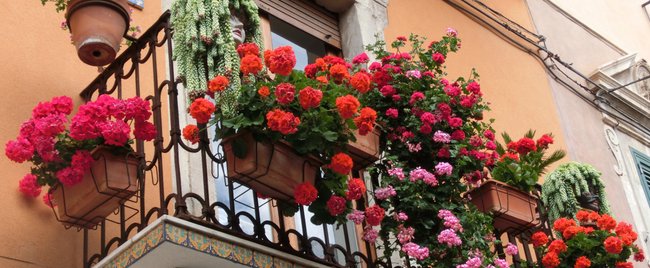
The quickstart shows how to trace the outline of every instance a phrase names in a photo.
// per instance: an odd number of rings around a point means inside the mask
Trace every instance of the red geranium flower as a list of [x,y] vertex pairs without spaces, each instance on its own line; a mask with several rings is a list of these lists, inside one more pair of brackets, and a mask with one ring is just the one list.
[[636,232],[635,233],[631,225],[625,222],[620,222],[616,228],[615,229],[616,234],[619,236],[625,246],[633,245],[632,244],[638,237],[638,236]]
[[267,125],[270,129],[274,131],[278,131],[284,135],[288,135],[297,132],[297,128],[300,123],[300,119],[294,115],[290,112],[286,112],[278,109],[270,110],[266,115]]
[[332,158],[329,167],[331,169],[335,172],[342,175],[346,175],[350,173],[353,167],[353,162],[350,156],[344,153],[336,153]]
[[618,268],[632,268],[634,267],[632,263],[628,262],[618,262],[615,267]]
[[553,225],[553,229],[559,232],[563,232],[567,227],[572,226],[576,226],[575,220],[566,218],[563,217],[556,220]]
[[245,56],[250,55],[258,56],[259,54],[259,50],[258,46],[254,43],[242,43],[236,49],[240,57],[240,58],[244,58]]
[[567,250],[567,247],[563,240],[553,240],[550,244],[548,248],[548,251],[556,254],[559,254]]
[[323,94],[321,90],[312,89],[314,88],[308,86],[299,91],[299,97],[298,95],[299,102],[302,108],[306,110],[313,108],[319,107]]
[[589,219],[589,212],[584,210],[581,210],[576,213],[576,218],[581,222],[587,222]]
[[617,223],[615,219],[613,219],[610,215],[604,214],[605,215],[601,215],[600,219],[597,220],[597,225],[599,229],[608,231],[612,230],[616,227]]
[[295,92],[295,88],[292,84],[288,83],[281,83],[276,86],[275,94],[278,102],[279,103],[285,105],[289,104],[294,100]]
[[182,132],[183,132],[183,137],[187,140],[191,142],[192,144],[196,144],[199,140],[199,129],[196,125],[190,124],[185,127],[184,128]]
[[372,131],[375,125],[375,122],[377,118],[377,114],[376,111],[371,108],[367,107],[365,107],[360,110],[360,114],[358,117],[354,118],[354,122],[358,129],[360,135],[366,135],[371,131]]
[[190,115],[197,120],[197,122],[202,124],[207,123],[212,115],[216,111],[215,105],[211,102],[203,98],[196,98],[190,106]]
[[517,141],[516,151],[522,155],[524,155],[532,151],[536,151],[537,149],[535,143],[536,142],[531,139],[526,137],[524,137]]
[[227,77],[221,75],[217,75],[213,79],[209,81],[208,87],[208,91],[211,93],[220,92],[226,89],[229,84],[229,81]]
[[623,248],[623,244],[622,241],[618,237],[612,236],[611,236],[606,239],[605,240],[603,244],[604,244],[605,250],[609,253],[614,254],[620,254]]
[[335,64],[329,69],[330,75],[330,76],[336,83],[340,83],[344,80],[350,77],[349,76],[348,70],[346,66],[342,64]]
[[364,71],[362,71],[355,73],[350,79],[350,85],[357,90],[362,93],[366,93],[370,90],[371,80],[370,75]]
[[537,147],[545,149],[548,148],[548,145],[553,143],[554,142],[552,136],[548,135],[549,134],[545,134],[537,140]]
[[434,61],[438,64],[443,64],[445,61],[445,56],[442,54],[438,52],[437,52],[432,55],[433,62]]
[[348,119],[353,117],[357,112],[359,108],[360,104],[356,97],[355,97],[351,95],[347,95],[345,96],[339,97],[336,99],[336,103],[337,109],[339,113],[343,119]]
[[240,71],[245,75],[252,74],[256,74],[260,72],[263,68],[262,62],[260,58],[256,55],[254,54],[250,54],[243,57],[240,62]]
[[269,50],[265,51],[264,56],[266,61],[266,65],[272,73],[286,76],[290,75],[296,63],[296,59],[295,55],[291,46],[281,46],[272,51]]
[[346,210],[346,202],[345,198],[339,196],[333,195],[332,195],[328,201],[326,203],[327,209],[328,207],[328,211],[332,216],[336,216],[342,213]]
[[568,226],[562,233],[562,234],[565,240],[569,240],[570,239],[578,233],[580,232],[584,232],[582,228],[577,226]]
[[542,259],[542,263],[544,266],[544,268],[554,268],[559,266],[560,265],[560,261],[558,256],[556,253],[550,252],[549,251]]
[[365,213],[367,223],[371,226],[375,226],[380,225],[381,222],[385,216],[385,210],[377,205],[376,204],[374,205],[366,208]]
[[548,243],[548,237],[544,232],[538,231],[539,232],[534,233],[531,237],[534,247],[537,247],[545,245]]
[[366,191],[366,188],[364,183],[362,179],[356,178],[354,178],[348,181],[348,189],[346,192],[346,199],[349,200],[357,200],[361,198]]
[[270,95],[270,91],[268,87],[267,86],[263,86],[257,91],[258,93],[258,94],[264,98],[269,96]]
[[587,268],[591,266],[591,261],[585,256],[580,256],[576,261],[574,268]]
[[308,205],[312,203],[316,199],[318,195],[318,191],[317,190],[311,183],[307,182],[306,182],[296,186],[294,193],[295,202],[300,205]]

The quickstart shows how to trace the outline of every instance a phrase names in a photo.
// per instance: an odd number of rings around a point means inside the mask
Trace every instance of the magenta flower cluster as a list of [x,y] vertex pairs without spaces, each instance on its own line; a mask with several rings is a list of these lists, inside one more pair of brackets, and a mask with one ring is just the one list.
[[[119,100],[106,95],[101,95],[97,100],[80,106],[77,114],[72,118],[69,130],[65,127],[73,108],[72,98],[65,96],[55,97],[49,101],[38,103],[32,111],[32,117],[22,124],[17,139],[6,142],[5,153],[10,160],[19,163],[30,161],[35,165],[32,169],[33,174],[28,174],[19,181],[19,191],[28,196],[35,197],[40,195],[42,186],[60,183],[67,186],[72,186],[82,181],[85,173],[91,168],[94,160],[89,150],[96,145],[109,145],[123,147],[127,145],[130,138],[131,128],[130,123],[134,125],[133,135],[138,139],[145,140],[151,140],[155,138],[157,133],[156,128],[149,120],[152,114],[149,102],[137,97],[126,100]],[[43,197],[46,203],[51,203],[49,194]]]

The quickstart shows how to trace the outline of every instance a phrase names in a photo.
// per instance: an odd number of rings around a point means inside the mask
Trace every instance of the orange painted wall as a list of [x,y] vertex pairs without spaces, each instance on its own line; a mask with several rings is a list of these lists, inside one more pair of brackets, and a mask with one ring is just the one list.
[[[69,34],[58,27],[63,19],[63,14],[55,12],[53,5],[42,6],[39,0],[21,0],[19,1],[0,1],[0,24],[5,26],[0,32],[0,75],[2,79],[0,83],[0,150],[4,151],[4,145],[7,141],[16,137],[20,124],[29,118],[32,108],[40,101],[47,100],[54,96],[65,95],[73,97],[77,106],[81,101],[77,94],[97,75],[97,68],[85,65],[78,60],[74,48],[70,43]],[[29,165],[10,162],[4,155],[0,159],[0,170],[3,175],[0,182],[0,201],[5,216],[0,218],[0,267],[82,267],[83,234],[74,230],[66,230],[57,222],[49,209],[43,205],[40,199],[32,200],[24,198],[17,190],[18,180],[29,172]],[[160,1],[147,1],[144,11],[135,10],[133,14],[134,22],[145,29],[155,21],[161,13]]]
[[[462,42],[461,49],[456,53],[450,54],[446,60],[448,79],[452,81],[459,76],[467,77],[474,67],[480,75],[480,84],[486,100],[491,103],[492,110],[484,118],[495,118],[494,128],[498,133],[505,131],[514,137],[520,137],[529,129],[536,129],[538,134],[552,132],[556,138],[556,144],[550,149],[566,148],[553,97],[543,66],[531,56],[517,48],[443,1],[417,0],[393,0],[388,2],[388,25],[384,33],[388,44],[399,35],[407,36],[412,33],[427,37],[431,40],[435,40],[443,36],[448,26],[456,29]],[[516,22],[529,29],[533,29],[525,1],[521,0],[506,1],[490,0],[484,3]]]

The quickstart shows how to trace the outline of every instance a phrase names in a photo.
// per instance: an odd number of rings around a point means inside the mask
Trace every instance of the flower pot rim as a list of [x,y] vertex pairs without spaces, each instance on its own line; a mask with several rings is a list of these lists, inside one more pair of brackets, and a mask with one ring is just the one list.
[[[119,3],[124,0],[70,0],[66,9],[65,20],[69,22],[73,14],[80,9],[84,7],[91,6],[98,6],[96,5],[104,6],[110,8],[114,10],[120,14],[124,20],[126,25],[123,35],[127,35],[130,25],[130,16],[128,11],[125,6]],[[72,33],[72,26],[68,22],[68,29]]]

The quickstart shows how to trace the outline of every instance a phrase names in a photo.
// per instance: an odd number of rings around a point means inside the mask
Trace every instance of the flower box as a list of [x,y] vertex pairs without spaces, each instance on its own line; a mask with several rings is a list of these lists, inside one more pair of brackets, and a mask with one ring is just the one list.
[[[256,141],[251,133],[244,132],[223,139],[222,144],[226,158],[228,178],[251,188],[262,195],[280,200],[289,201],[294,200],[294,192],[297,185],[306,182],[314,184],[315,178],[321,164],[314,156],[299,156],[288,143],[282,141],[273,143]],[[238,155],[235,146],[244,146],[245,151]]]
[[355,135],[356,141],[351,143],[347,145],[347,149],[349,153],[355,164],[355,168],[359,169],[367,166],[375,162],[379,159],[380,152],[379,145],[380,137],[379,133],[376,129],[366,135],[361,135],[355,130]]
[[78,184],[71,186],[65,186],[61,184],[53,188],[51,193],[57,206],[59,220],[67,224],[80,227],[92,228],[117,209],[128,199],[132,197],[138,189],[138,159],[133,155],[113,155],[106,147],[99,146],[90,153],[95,160],[90,171],[85,174],[83,180]]
[[539,217],[537,209],[538,199],[530,194],[519,190],[505,183],[494,180],[488,180],[479,187],[467,193],[470,198],[472,203],[481,211],[485,213],[492,213],[494,220],[494,228],[502,232],[510,231],[521,232],[539,224]]

